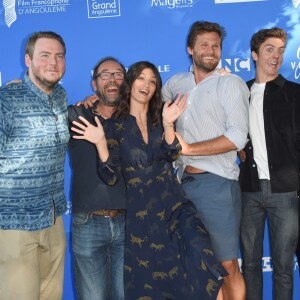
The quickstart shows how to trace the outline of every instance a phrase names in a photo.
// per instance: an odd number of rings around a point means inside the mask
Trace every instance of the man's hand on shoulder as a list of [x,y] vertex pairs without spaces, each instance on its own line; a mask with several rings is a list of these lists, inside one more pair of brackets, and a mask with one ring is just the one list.
[[22,83],[22,79],[13,79],[15,80],[11,80],[6,83],[6,85],[8,85],[14,83]]
[[93,104],[98,100],[99,100],[98,96],[95,94],[88,96],[82,101],[76,103],[78,104],[75,105],[79,106],[82,105],[86,108],[93,107]]

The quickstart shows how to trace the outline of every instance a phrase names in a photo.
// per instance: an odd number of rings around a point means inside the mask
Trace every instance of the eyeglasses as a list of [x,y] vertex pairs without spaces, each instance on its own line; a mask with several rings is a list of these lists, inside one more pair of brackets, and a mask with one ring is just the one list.
[[120,80],[124,79],[124,73],[120,72],[113,72],[115,73],[107,72],[102,72],[98,74],[95,77],[95,79],[99,77],[103,80],[107,80],[111,78],[112,75],[116,80]]

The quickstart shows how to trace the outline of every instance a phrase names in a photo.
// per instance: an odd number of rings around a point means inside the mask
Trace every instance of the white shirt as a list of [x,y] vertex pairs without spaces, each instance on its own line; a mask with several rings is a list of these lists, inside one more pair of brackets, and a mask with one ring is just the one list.
[[[170,99],[174,100],[179,93],[184,93],[189,92],[187,108],[179,118],[176,123],[176,129],[187,143],[193,143],[212,139],[223,135],[226,137],[240,149],[244,147],[247,140],[249,111],[249,91],[245,83],[240,77],[230,74],[225,76],[221,76],[216,73],[209,76],[196,85],[193,72],[176,74],[166,82],[162,90],[164,99]],[[204,156],[182,156],[177,160],[176,164],[179,168],[178,172],[183,171],[186,165],[189,165],[218,175],[230,179],[237,180],[239,175],[239,168],[236,162],[237,158],[236,150],[216,155]]]
[[254,83],[251,88],[251,94],[249,112],[249,116],[250,136],[252,141],[253,147],[254,159],[257,165],[259,179],[270,179],[267,150],[266,148],[265,131],[264,125],[263,104],[265,85],[265,83]]

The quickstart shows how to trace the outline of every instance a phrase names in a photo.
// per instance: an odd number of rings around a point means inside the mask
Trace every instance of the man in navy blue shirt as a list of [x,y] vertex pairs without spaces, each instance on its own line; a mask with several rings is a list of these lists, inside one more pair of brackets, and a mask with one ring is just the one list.
[[[72,210],[73,214],[72,227],[72,245],[74,256],[74,263],[77,298],[84,300],[100,300],[104,299],[119,300],[124,299],[123,276],[125,232],[125,219],[126,197],[125,184],[122,177],[115,186],[108,186],[98,177],[97,170],[98,153],[95,146],[87,141],[70,139],[69,150],[73,170],[72,193]],[[111,116],[115,109],[119,99],[119,88],[123,81],[125,74],[125,67],[113,57],[107,57],[98,62],[94,69],[93,74],[92,86],[99,100],[94,103],[93,107],[87,108],[83,106],[72,106],[68,107],[70,127],[73,121],[79,121],[77,117],[82,116],[95,125],[95,116],[99,119],[105,130],[108,141],[112,133],[107,125]],[[115,146],[113,142],[108,144],[109,149]]]

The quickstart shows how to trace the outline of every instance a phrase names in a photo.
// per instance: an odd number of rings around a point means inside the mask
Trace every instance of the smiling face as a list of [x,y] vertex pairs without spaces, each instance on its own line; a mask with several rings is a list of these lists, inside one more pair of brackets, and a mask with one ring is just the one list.
[[194,67],[206,73],[209,73],[215,70],[220,60],[221,54],[221,39],[217,32],[205,32],[198,35],[194,44],[193,48],[188,47],[188,52],[192,57]]
[[282,63],[285,47],[285,43],[279,38],[274,38],[272,37],[267,39],[260,45],[257,53],[252,50],[252,57],[256,64],[256,76],[259,80],[259,82],[267,82],[274,79],[278,76],[278,71]]
[[[124,79],[115,79],[112,73],[109,79],[101,79],[99,75],[97,78],[93,79],[92,84],[94,90],[101,100],[106,106],[116,106],[119,98],[119,90],[122,83]],[[123,70],[120,64],[111,60],[109,60],[104,62],[98,67],[97,74],[104,72],[113,73],[123,73]]]
[[28,68],[29,77],[34,84],[43,91],[48,94],[52,93],[54,86],[57,84],[64,74],[66,68],[65,57],[65,50],[62,45],[58,40],[50,38],[38,38],[35,44],[33,53],[31,58],[29,54],[25,54],[25,63]]
[[136,79],[133,83],[131,89],[130,103],[131,105],[135,103],[144,104],[148,105],[152,97],[156,90],[157,83],[157,79],[153,71],[149,68],[145,68]]

